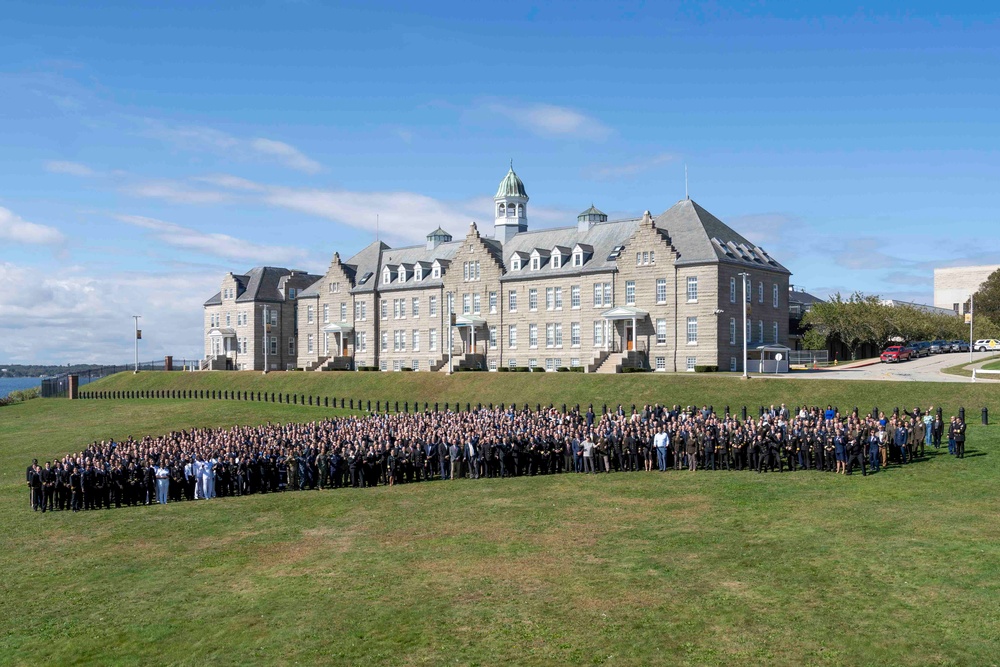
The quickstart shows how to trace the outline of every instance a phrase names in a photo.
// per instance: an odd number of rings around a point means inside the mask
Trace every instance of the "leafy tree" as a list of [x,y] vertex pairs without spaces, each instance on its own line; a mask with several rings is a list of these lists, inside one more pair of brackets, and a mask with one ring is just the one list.
[[988,318],[993,325],[1000,326],[1000,269],[990,275],[974,295],[973,304],[975,316]]

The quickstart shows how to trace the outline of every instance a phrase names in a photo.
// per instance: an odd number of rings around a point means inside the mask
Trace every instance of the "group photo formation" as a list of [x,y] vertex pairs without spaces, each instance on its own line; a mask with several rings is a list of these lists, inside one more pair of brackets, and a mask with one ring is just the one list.
[[35,459],[26,474],[33,511],[92,510],[277,492],[385,486],[433,480],[499,478],[567,473],[597,473],[685,470],[769,472],[816,471],[863,476],[924,460],[928,448],[939,449],[946,437],[948,454],[964,459],[966,425],[957,415],[944,422],[940,410],[916,408],[890,414],[843,414],[833,407],[800,408],[793,414],[784,404],[763,410],[757,419],[715,413],[710,407],[647,406],[629,413],[622,407],[599,416],[590,408],[585,412],[504,408],[335,418],[307,423],[176,431],[164,436],[92,443],[81,451],[41,465]]

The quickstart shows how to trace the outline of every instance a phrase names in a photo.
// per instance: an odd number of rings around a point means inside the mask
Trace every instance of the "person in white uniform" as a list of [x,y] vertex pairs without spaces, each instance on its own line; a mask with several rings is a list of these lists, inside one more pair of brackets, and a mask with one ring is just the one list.
[[169,469],[161,465],[157,465],[155,469],[155,473],[157,500],[158,504],[167,504],[168,500],[169,482]]

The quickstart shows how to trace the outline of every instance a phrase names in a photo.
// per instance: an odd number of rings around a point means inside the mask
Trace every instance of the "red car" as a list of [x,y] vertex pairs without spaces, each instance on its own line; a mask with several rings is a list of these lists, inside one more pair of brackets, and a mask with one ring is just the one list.
[[905,361],[911,359],[911,350],[902,346],[890,346],[880,354],[881,363]]

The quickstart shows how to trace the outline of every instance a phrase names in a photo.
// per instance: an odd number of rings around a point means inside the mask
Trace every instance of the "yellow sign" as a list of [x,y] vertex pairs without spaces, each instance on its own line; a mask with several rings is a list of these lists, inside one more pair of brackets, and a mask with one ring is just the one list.
[[970,324],[972,321],[972,314],[970,313],[966,313],[964,317],[964,320],[966,324]]

